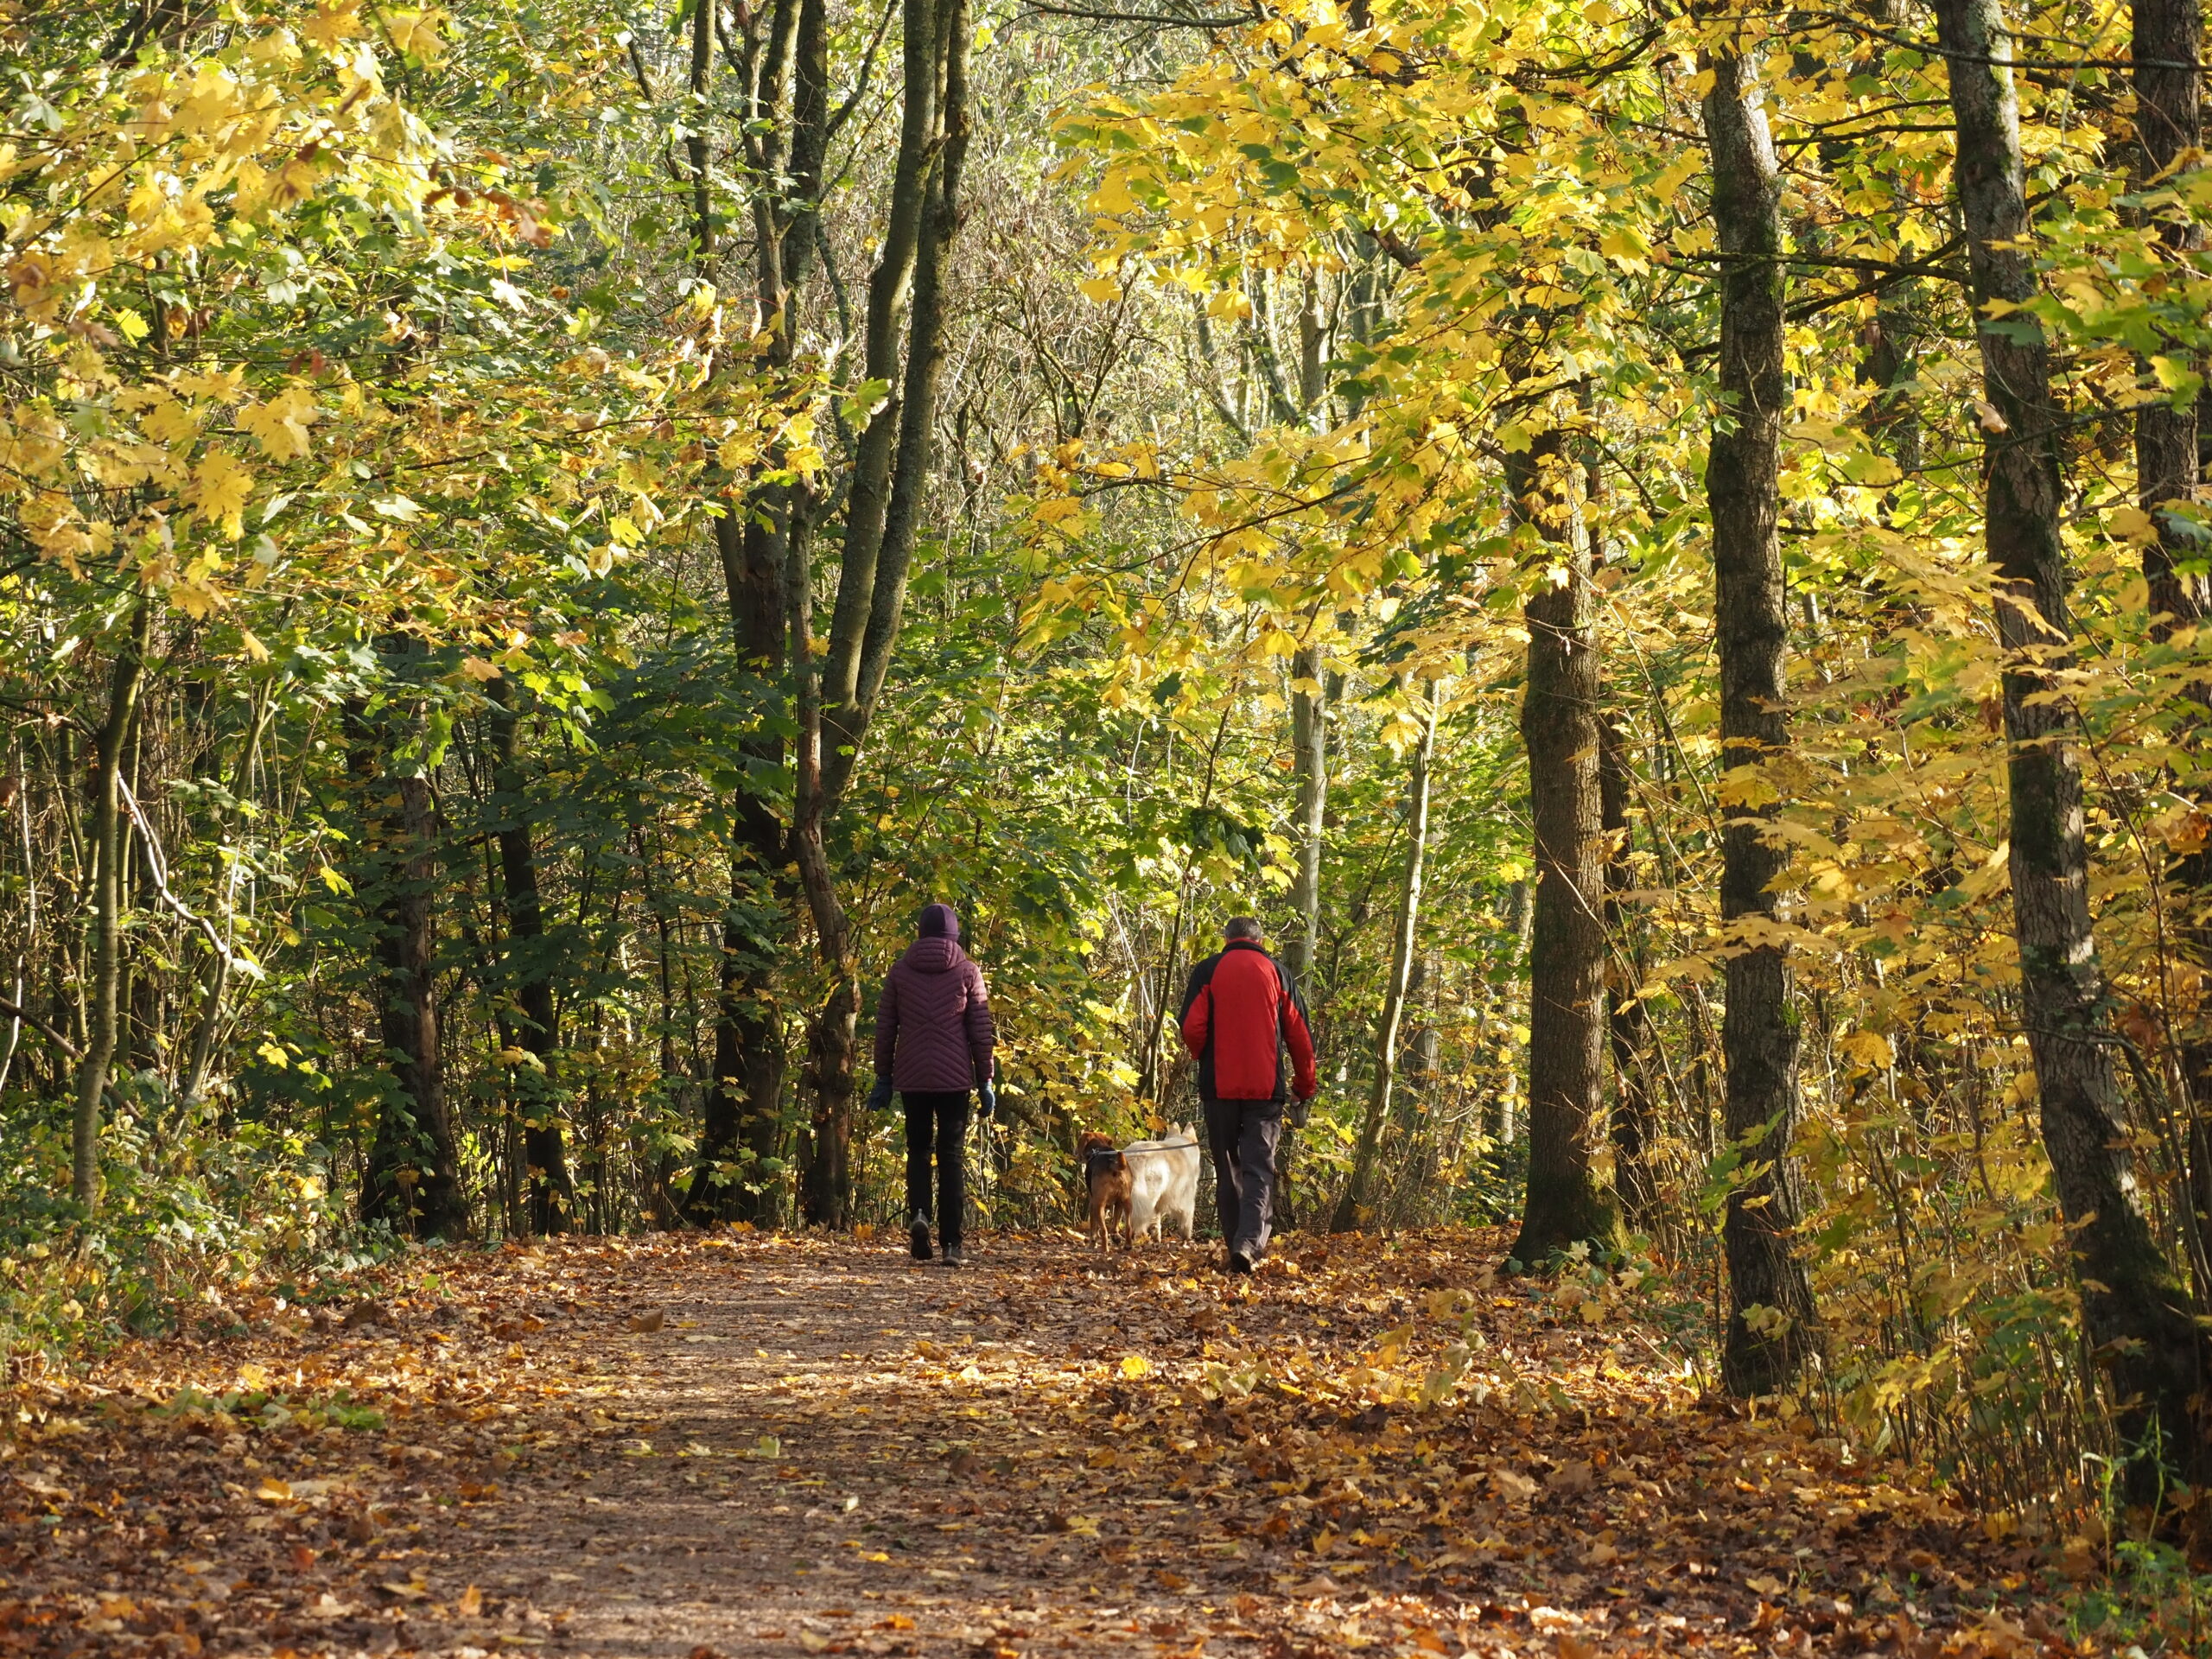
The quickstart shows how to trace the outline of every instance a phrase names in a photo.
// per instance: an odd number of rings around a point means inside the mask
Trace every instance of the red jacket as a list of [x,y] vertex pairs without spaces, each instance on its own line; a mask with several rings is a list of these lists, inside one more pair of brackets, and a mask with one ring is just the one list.
[[1301,1001],[1288,973],[1255,942],[1239,939],[1192,969],[1180,1016],[1183,1039],[1199,1064],[1198,1089],[1203,1098],[1242,1101],[1281,1101],[1287,1097],[1281,1052],[1287,1045],[1294,1070],[1294,1090],[1300,1100],[1311,1098],[1318,1090],[1313,1041]]

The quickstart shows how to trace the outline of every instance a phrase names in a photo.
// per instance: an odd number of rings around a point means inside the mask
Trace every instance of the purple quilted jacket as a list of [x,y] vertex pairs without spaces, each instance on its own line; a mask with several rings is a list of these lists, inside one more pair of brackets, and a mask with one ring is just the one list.
[[888,971],[878,1006],[875,1055],[876,1076],[890,1076],[899,1092],[961,1092],[976,1089],[980,1080],[992,1077],[995,1032],[982,971],[951,937],[928,937],[917,939]]

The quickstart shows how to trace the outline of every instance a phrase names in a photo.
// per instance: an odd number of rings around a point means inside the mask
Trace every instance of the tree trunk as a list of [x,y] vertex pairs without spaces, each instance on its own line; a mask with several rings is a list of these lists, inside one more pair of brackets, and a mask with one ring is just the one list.
[[1605,926],[1610,941],[1608,1028],[1615,1093],[1609,1123],[1615,1168],[1614,1185],[1627,1223],[1640,1230],[1650,1228],[1656,1209],[1656,1188],[1649,1156],[1656,1137],[1656,1113],[1648,1071],[1648,1055],[1653,1039],[1646,1005],[1635,995],[1641,980],[1641,957],[1629,938],[1629,916],[1619,895],[1633,888],[1632,835],[1629,813],[1629,772],[1618,720],[1609,717],[1602,722],[1599,766],[1602,826],[1606,838]]
[[118,1046],[123,971],[121,924],[125,894],[123,868],[125,850],[120,787],[122,760],[138,706],[153,614],[151,602],[142,598],[130,617],[128,636],[118,649],[111,673],[109,709],[94,748],[90,843],[92,869],[92,980],[86,1043],[79,1063],[72,1135],[72,1198],[89,1216],[96,1210],[99,1195],[99,1157],[102,1099]]
[[350,762],[361,798],[365,860],[356,890],[375,903],[372,992],[392,1081],[379,1111],[360,1201],[363,1220],[385,1222],[397,1233],[455,1239],[468,1232],[468,1210],[460,1183],[458,1151],[444,1091],[435,984],[435,893],[437,876],[434,805],[428,781],[420,775],[394,778],[385,773],[382,742],[357,703],[346,710],[353,747]]
[[1729,1390],[1744,1397],[1774,1393],[1793,1376],[1815,1341],[1810,1288],[1790,1244],[1801,1210],[1789,1155],[1799,1110],[1798,1040],[1789,958],[1776,936],[1782,903],[1773,887],[1788,871],[1789,851],[1770,835],[1776,794],[1761,768],[1787,753],[1786,594],[1778,531],[1781,423],[1789,401],[1784,365],[1783,238],[1778,166],[1752,69],[1733,54],[1715,54],[1707,63],[1714,82],[1705,100],[1717,233],[1722,255],[1719,379],[1724,413],[1711,438],[1706,480],[1713,537],[1725,822],[1720,897],[1726,995],[1722,1033],[1725,1134],[1739,1162],[1722,1222],[1732,1300],[1721,1370]]
[[1529,1159],[1522,1227],[1509,1255],[1534,1268],[1576,1243],[1609,1243],[1618,1224],[1611,1202],[1592,1178],[1591,1146],[1602,1112],[1605,937],[1601,914],[1605,854],[1598,775],[1599,676],[1589,550],[1572,531],[1560,434],[1539,435],[1527,452],[1508,457],[1507,482],[1515,511],[1543,537],[1545,562],[1565,569],[1566,581],[1545,585],[1524,607],[1529,639],[1520,728],[1529,759],[1536,877],[1531,940],[1528,1115]]
[[[791,857],[787,829],[762,800],[763,786],[749,779],[737,788],[729,849],[730,895],[722,925],[712,1075],[703,1098],[701,1144],[682,1207],[685,1218],[701,1225],[721,1220],[767,1224],[781,1213],[786,1039],[776,989],[777,964],[791,928],[797,896],[785,871]],[[739,134],[753,179],[765,181],[752,195],[753,273],[766,368],[781,372],[793,361],[795,293],[813,262],[829,119],[827,43],[823,0],[779,0],[765,12],[766,42],[746,30],[747,118]],[[735,650],[770,706],[785,699],[785,565],[804,552],[812,503],[802,487],[779,483],[761,487],[747,512],[741,480],[718,471],[721,514],[713,524]],[[739,745],[747,772],[764,780],[783,771],[789,760],[785,741],[771,721]],[[692,152],[694,242],[710,260],[716,234],[702,139]],[[696,13],[690,85],[702,109],[711,63],[707,7]]]
[[[960,214],[960,187],[969,130],[968,67],[971,22],[968,0],[903,0],[906,33],[902,122],[886,234],[870,284],[865,357],[867,376],[895,388],[861,433],[845,512],[836,599],[826,652],[817,663],[810,645],[810,574],[795,550],[787,560],[785,613],[799,717],[791,847],[831,988],[817,1019],[810,1051],[810,1078],[816,1096],[802,1152],[801,1196],[810,1221],[842,1227],[849,1217],[858,982],[849,925],[838,897],[824,835],[863,750],[902,623],[909,566],[931,470],[938,394],[945,356],[946,266]],[[898,307],[911,288],[901,365]]]
[[[2162,509],[2172,504],[2194,504],[2202,470],[2200,397],[2177,409],[2166,401],[2145,405],[2136,415],[2136,451],[2139,501],[2158,533],[2143,551],[2152,639],[2165,641],[2176,629],[2200,626],[2209,612],[2205,578],[2176,568],[2203,556],[2188,525]],[[2198,0],[2139,0],[2132,10],[2138,190],[2146,189],[2202,142],[2202,16]],[[2190,1143],[2190,1192],[2200,1239],[2212,1228],[2212,1037],[2200,1018],[2178,1045]],[[2173,860],[2168,871],[2181,938],[2200,965],[2212,965],[2212,850],[2202,848]],[[2159,239],[2177,259],[2202,247],[2204,238],[2193,216],[2179,217],[2170,208],[2158,220]],[[2202,705],[2212,694],[2212,687],[2198,687],[2189,700]],[[2190,741],[2202,737],[2192,721]]]
[[[2072,703],[2049,690],[2072,659],[2062,531],[2061,414],[2050,390],[2050,345],[2031,314],[2017,310],[1979,334],[1986,398],[2004,428],[1985,453],[1987,551],[2001,582],[1995,620],[2009,658],[2004,684],[2011,825],[2009,864],[2020,963],[2023,1018],[2036,1071],[2043,1135],[2071,1242],[2086,1337],[2106,1371],[2116,1424],[2130,1457],[2123,1480],[2130,1501],[2150,1501],[2163,1486],[2162,1460],[2200,1480],[2209,1460],[2195,1402],[2205,1386],[2207,1350],[2188,1294],[2145,1222],[2126,1142],[2089,912],[2080,744]],[[2009,33],[1998,0],[1936,0],[1957,133],[1955,170],[1975,303],[2024,303],[2037,294]]]
[[1399,1042],[1414,955],[1427,845],[1433,758],[1440,697],[1435,683],[1423,687],[1424,709],[1421,734],[1411,757],[1407,813],[1408,855],[1395,929],[1393,950],[1377,1033],[1374,1077],[1348,1182],[1332,1217],[1331,1230],[1342,1233],[1360,1226],[1365,1218],[1382,1131],[1389,1117],[1398,1061]]
[[529,1192],[528,1225],[533,1233],[550,1236],[567,1232],[576,1215],[575,1188],[568,1167],[560,1105],[558,1012],[554,991],[552,950],[545,938],[533,842],[526,817],[524,783],[518,757],[518,721],[505,681],[491,683],[491,721],[496,761],[493,780],[497,833],[510,933],[505,953],[505,988],[513,995],[522,1014],[521,1045],[538,1063],[514,1068],[524,1126],[524,1152]]
[[[2143,552],[2155,637],[2164,638],[2175,626],[2197,624],[2206,613],[2204,578],[2177,570],[2177,562],[2201,559],[2202,550],[2190,525],[2160,510],[2172,504],[2193,504],[2198,477],[2198,417],[2194,401],[2178,407],[2164,400],[2141,407],[2136,416],[2136,450],[2139,500],[2158,532]],[[2198,0],[2136,0],[2132,15],[2138,189],[2145,189],[2201,143],[2201,15]],[[2202,245],[2202,236],[2190,218],[2168,210],[2157,221],[2160,239],[2173,254],[2183,254]]]
[[1326,695],[1319,651],[1309,647],[1294,656],[1292,698],[1294,766],[1296,786],[1295,820],[1298,861],[1290,898],[1300,925],[1291,950],[1294,976],[1309,994],[1319,944],[1321,865],[1325,842],[1327,760]]

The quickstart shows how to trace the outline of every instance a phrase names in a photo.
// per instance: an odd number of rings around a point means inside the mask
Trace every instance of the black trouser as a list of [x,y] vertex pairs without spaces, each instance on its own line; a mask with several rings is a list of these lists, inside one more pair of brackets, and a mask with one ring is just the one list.
[[1270,1214],[1276,1176],[1275,1158],[1285,1106],[1282,1101],[1208,1100],[1204,1101],[1207,1134],[1217,1179],[1217,1211],[1224,1241],[1232,1251],[1255,1262],[1265,1249],[1270,1235]]
[[964,1198],[964,1138],[971,1107],[969,1092],[903,1092],[902,1096],[906,1124],[908,1215],[928,1221],[932,1216],[931,1177],[932,1145],[934,1141],[939,1202],[935,1210],[941,1244],[950,1249],[961,1243]]

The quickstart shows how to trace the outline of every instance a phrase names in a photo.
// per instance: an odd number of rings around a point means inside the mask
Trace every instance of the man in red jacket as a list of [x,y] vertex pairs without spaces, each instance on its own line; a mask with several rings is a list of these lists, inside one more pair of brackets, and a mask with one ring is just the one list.
[[[1198,1064],[1198,1084],[1217,1177],[1217,1205],[1231,1274],[1249,1274],[1267,1246],[1275,1176],[1275,1157],[1288,1093],[1306,1103],[1318,1090],[1312,1035],[1299,994],[1287,971],[1263,949],[1259,922],[1240,916],[1224,927],[1224,949],[1192,969],[1179,1017],[1184,1040]],[[1287,1080],[1282,1059],[1286,1047],[1294,1071]]]

